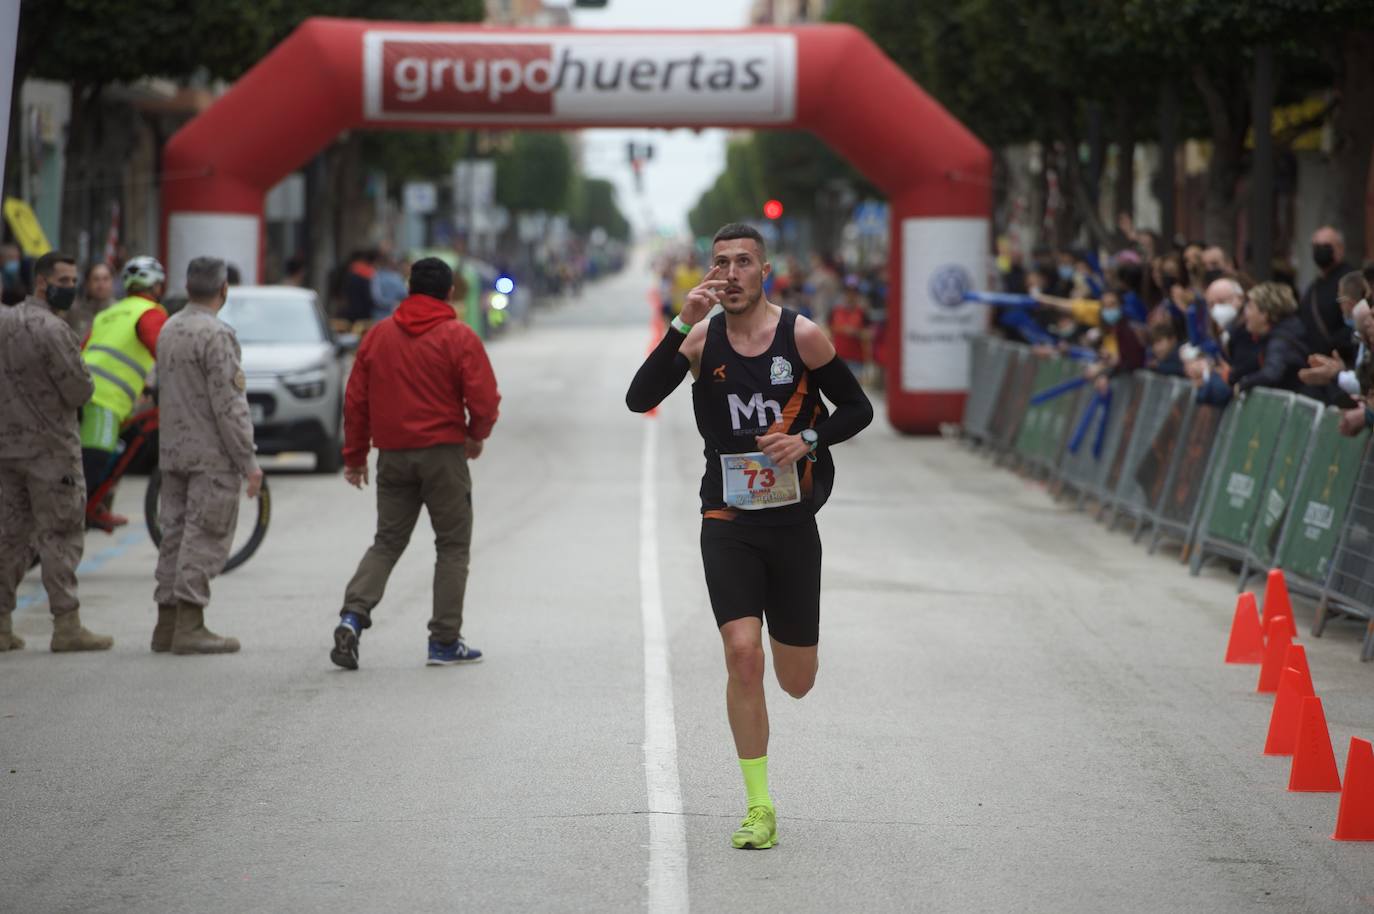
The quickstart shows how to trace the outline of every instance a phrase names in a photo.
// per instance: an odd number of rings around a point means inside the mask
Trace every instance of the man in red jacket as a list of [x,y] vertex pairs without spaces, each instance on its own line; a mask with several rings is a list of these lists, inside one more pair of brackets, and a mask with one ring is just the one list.
[[359,634],[371,625],[371,612],[381,599],[391,571],[407,545],[422,506],[427,509],[436,538],[436,558],[428,665],[446,665],[477,661],[482,654],[461,638],[462,611],[468,570],[472,524],[471,482],[467,460],[478,458],[497,418],[500,398],[491,365],[477,335],[457,318],[453,307],[454,277],[450,268],[438,258],[425,258],[412,265],[407,296],[392,315],[375,325],[362,340],[348,383],[345,401],[344,479],[359,489],[368,482],[367,459],[371,443],[377,446],[377,535],[347,587],[331,660],[342,668],[357,669]]

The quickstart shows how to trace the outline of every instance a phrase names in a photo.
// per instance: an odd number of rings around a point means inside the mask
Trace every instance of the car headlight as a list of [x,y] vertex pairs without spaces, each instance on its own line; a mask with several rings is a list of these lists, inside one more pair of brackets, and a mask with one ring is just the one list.
[[322,396],[325,392],[327,376],[323,368],[315,368],[291,374],[283,375],[281,379],[286,388],[295,396],[302,399],[314,399]]

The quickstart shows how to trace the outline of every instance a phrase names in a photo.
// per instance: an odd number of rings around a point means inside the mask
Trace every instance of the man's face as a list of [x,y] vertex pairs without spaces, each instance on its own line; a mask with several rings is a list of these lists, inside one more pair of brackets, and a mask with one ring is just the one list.
[[1353,313],[1356,332],[1366,345],[1370,344],[1371,339],[1374,339],[1374,312],[1368,303],[1362,301],[1354,306]]
[[1228,282],[1218,281],[1209,285],[1205,292],[1205,299],[1209,312],[1214,306],[1224,304],[1233,306],[1238,309],[1242,306],[1241,297],[1236,295],[1234,288]]
[[1210,247],[1203,251],[1202,256],[1202,262],[1204,270],[1209,271],[1225,271],[1227,267],[1225,252],[1219,247]]
[[77,284],[77,270],[74,264],[60,262],[54,265],[53,275],[47,278],[40,276],[36,278],[35,296],[43,297],[49,285],[61,288],[75,288]]
[[758,244],[751,238],[718,241],[714,246],[712,264],[717,270],[718,278],[725,280],[727,284],[723,291],[722,306],[727,313],[740,314],[747,311],[762,299],[764,281],[771,271],[771,265],[762,260]]
[[1317,230],[1312,237],[1312,242],[1314,246],[1323,244],[1331,246],[1335,255],[1335,260],[1338,264],[1343,260],[1345,252],[1343,243],[1335,230],[1329,227],[1324,227]]

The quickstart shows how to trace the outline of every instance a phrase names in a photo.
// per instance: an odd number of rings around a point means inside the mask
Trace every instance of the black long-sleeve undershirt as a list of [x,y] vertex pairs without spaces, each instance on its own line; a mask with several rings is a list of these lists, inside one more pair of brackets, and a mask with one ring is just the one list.
[[820,392],[835,405],[836,409],[830,416],[815,427],[820,446],[830,447],[852,438],[870,424],[874,417],[873,407],[858,380],[843,360],[836,356],[827,364],[811,371]]
[[[811,371],[818,389],[836,408],[834,413],[816,426],[820,445],[829,447],[852,438],[872,422],[874,413],[871,403],[848,366],[837,356],[825,365]],[[686,336],[670,327],[664,337],[647,358],[635,375],[626,394],[628,409],[643,414],[657,406],[673,392],[690,370],[690,362],[679,352]]]
[[626,394],[626,402],[629,409],[637,413],[644,413],[656,407],[674,391],[690,369],[690,361],[678,351],[687,336],[670,327],[661,341],[649,355],[634,377]]

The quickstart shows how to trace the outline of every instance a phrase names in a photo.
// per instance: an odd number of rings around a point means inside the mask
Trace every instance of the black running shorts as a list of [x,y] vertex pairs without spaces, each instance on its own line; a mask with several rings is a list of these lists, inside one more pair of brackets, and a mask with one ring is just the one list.
[[789,646],[815,646],[818,642],[822,547],[814,518],[801,524],[781,526],[754,525],[704,517],[701,532],[701,546],[706,582],[718,627],[745,616],[765,619],[770,637]]

